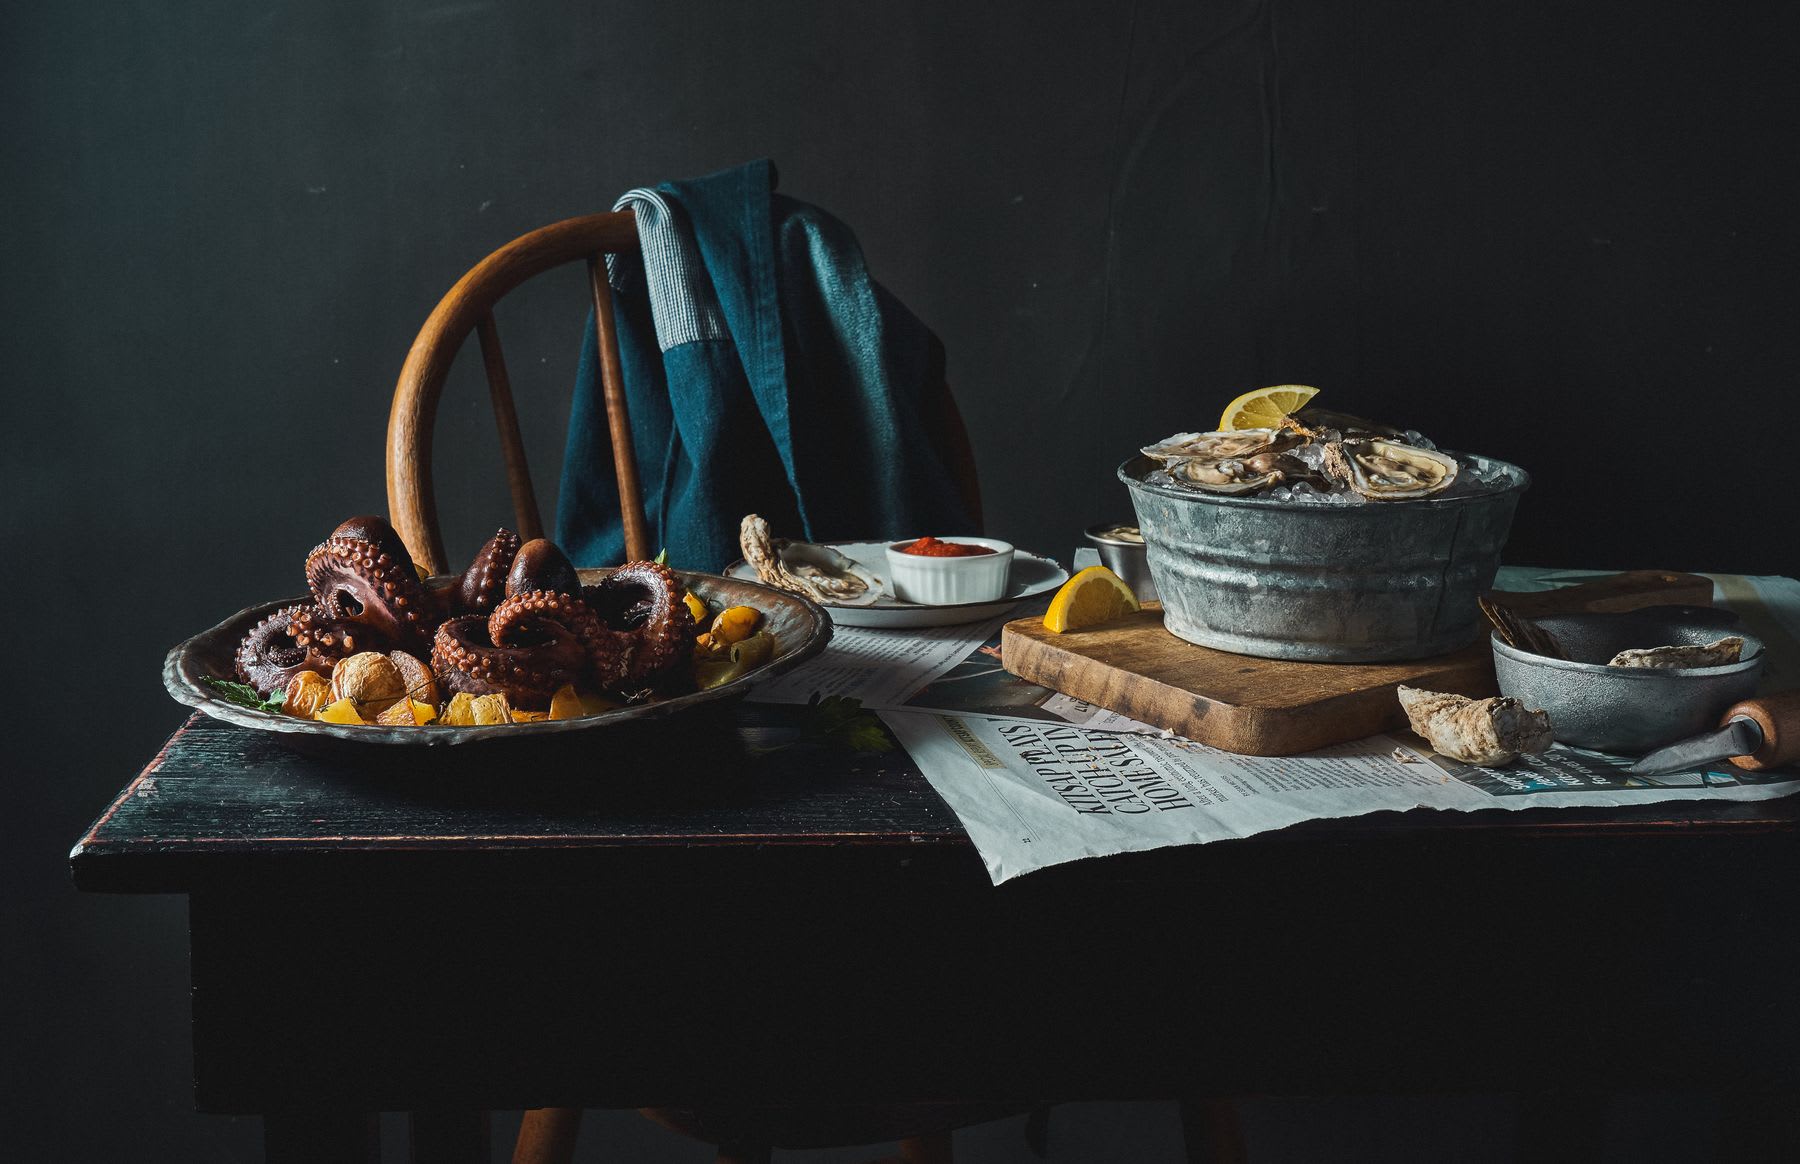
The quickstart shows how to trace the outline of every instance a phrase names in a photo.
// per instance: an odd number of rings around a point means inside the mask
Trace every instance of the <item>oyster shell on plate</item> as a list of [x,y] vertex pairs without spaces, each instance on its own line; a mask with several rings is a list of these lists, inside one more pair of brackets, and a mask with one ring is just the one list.
[[774,537],[765,519],[753,513],[743,519],[740,528],[740,547],[746,560],[764,584],[821,602],[849,606],[863,606],[873,604],[883,593],[881,579],[847,556],[830,547],[803,541]]
[[1324,447],[1324,470],[1325,474],[1368,500],[1398,500],[1422,498],[1441,492],[1453,484],[1460,470],[1457,462],[1450,456],[1383,438],[1331,441]]

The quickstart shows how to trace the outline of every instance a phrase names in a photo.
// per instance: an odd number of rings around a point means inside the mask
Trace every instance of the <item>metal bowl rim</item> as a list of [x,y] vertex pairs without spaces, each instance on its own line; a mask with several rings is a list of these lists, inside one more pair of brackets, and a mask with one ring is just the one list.
[[1084,529],[1084,537],[1098,545],[1108,545],[1130,550],[1143,550],[1147,544],[1141,534],[1141,525],[1132,527],[1140,529],[1140,538],[1136,541],[1108,537],[1099,531],[1118,527],[1127,523],[1115,521],[1096,523]]
[[1736,674],[1762,666],[1764,658],[1764,645],[1756,635],[1739,632],[1749,650],[1737,663],[1695,668],[1633,668],[1555,659],[1520,650],[1504,642],[1497,632],[1490,632],[1489,639],[1495,654],[1537,671],[1609,676],[1627,681],[1651,681],[1661,679],[1683,680],[1717,678]]
[[1362,514],[1408,507],[1447,507],[1488,502],[1525,491],[1531,484],[1531,475],[1520,466],[1495,458],[1448,449],[1440,449],[1443,453],[1477,462],[1504,467],[1518,478],[1502,488],[1451,497],[1431,497],[1372,502],[1360,505],[1300,505],[1267,497],[1215,494],[1150,483],[1125,471],[1135,462],[1149,459],[1140,453],[1127,458],[1116,469],[1116,477],[1129,488],[1168,498],[1214,505],[1238,506],[1285,512]]

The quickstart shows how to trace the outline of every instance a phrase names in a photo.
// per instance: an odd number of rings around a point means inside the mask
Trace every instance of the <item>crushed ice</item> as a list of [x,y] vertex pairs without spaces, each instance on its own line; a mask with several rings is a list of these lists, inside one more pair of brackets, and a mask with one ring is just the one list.
[[[1405,430],[1396,440],[1423,450],[1442,452],[1452,457],[1459,465],[1459,475],[1449,488],[1435,495],[1433,499],[1463,497],[1512,486],[1517,482],[1516,470],[1503,463],[1440,449],[1432,440],[1416,430]],[[1359,506],[1368,503],[1365,498],[1344,486],[1333,483],[1329,489],[1320,489],[1308,480],[1299,480],[1252,493],[1229,495],[1243,499],[1314,505]],[[1321,438],[1288,450],[1285,455],[1301,462],[1314,473],[1324,475],[1324,450],[1327,442],[1342,439],[1341,429],[1323,427],[1317,430]],[[1158,467],[1145,474],[1142,480],[1148,485],[1174,487],[1188,493],[1199,492],[1193,486],[1174,477],[1164,468]],[[1160,444],[1174,444],[1201,434],[1180,434]]]

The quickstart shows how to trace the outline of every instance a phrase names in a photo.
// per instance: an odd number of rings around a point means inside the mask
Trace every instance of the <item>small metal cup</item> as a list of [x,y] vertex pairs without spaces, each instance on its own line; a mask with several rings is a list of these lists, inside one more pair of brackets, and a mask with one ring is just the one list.
[[1147,563],[1146,546],[1142,540],[1131,540],[1114,536],[1111,531],[1121,528],[1136,529],[1131,523],[1107,522],[1090,526],[1085,532],[1086,539],[1097,548],[1102,563],[1120,577],[1133,591],[1140,602],[1158,600],[1158,593]]

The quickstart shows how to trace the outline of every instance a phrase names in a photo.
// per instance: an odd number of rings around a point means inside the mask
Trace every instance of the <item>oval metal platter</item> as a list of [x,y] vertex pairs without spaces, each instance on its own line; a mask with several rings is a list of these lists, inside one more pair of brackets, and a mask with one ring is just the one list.
[[[832,623],[823,609],[811,600],[753,582],[707,574],[676,571],[682,583],[716,610],[731,605],[749,605],[764,613],[763,627],[776,638],[777,655],[759,668],[720,686],[577,718],[529,723],[470,726],[401,726],[332,724],[254,710],[229,701],[205,682],[205,678],[235,679],[235,649],[254,623],[281,607],[310,599],[291,598],[250,607],[171,649],[164,664],[164,685],[174,699],[217,720],[255,730],[278,733],[294,744],[331,739],[370,745],[442,747],[480,742],[539,741],[677,715],[692,709],[743,696],[758,683],[790,671],[823,650],[832,636]],[[579,570],[584,583],[592,584],[609,574],[610,570]]]

